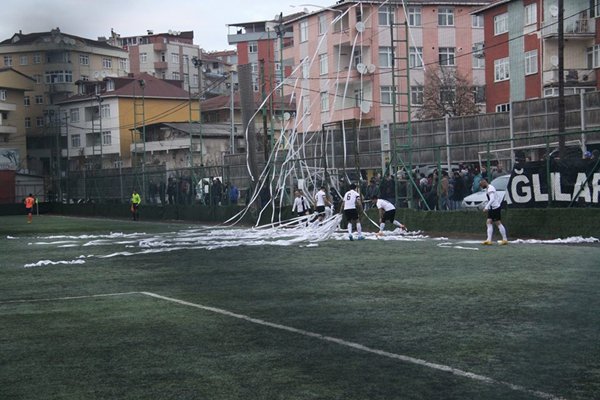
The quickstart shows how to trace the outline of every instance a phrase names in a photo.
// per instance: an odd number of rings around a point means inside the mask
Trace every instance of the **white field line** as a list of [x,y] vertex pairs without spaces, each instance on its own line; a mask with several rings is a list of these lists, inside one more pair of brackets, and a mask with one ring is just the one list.
[[7,301],[0,302],[2,304],[45,302],[122,296],[135,295],[140,294],[158,299],[215,313],[260,325],[318,339],[373,354],[433,369],[451,373],[457,376],[483,382],[507,387],[515,391],[527,393],[541,399],[552,400],[566,400],[565,398],[540,391],[529,389],[523,386],[497,380],[486,376],[465,371],[441,364],[434,363],[424,360],[368,347],[355,342],[351,342],[341,339],[283,325],[239,314],[222,309],[189,302],[156,294],[149,292],[124,292],[122,293],[113,293],[92,295],[36,299],[27,299]]
[[509,388],[513,390],[530,394],[538,398],[550,400],[565,400],[564,398],[547,393],[533,390],[507,382],[496,380],[492,378],[458,369],[444,365],[430,362],[420,359],[376,349],[353,342],[308,331],[274,323],[221,309],[202,305],[168,297],[149,292],[141,292],[142,294],[163,300],[235,318],[256,324],[311,337],[370,353],[433,369],[451,373],[458,376],[491,384],[501,385]]
[[53,298],[33,299],[25,299],[6,301],[0,301],[0,304],[30,303],[43,302],[49,302],[70,300],[74,300],[95,298],[108,297],[121,296],[125,296],[139,294],[142,292],[125,292],[123,293],[117,293],[101,294],[80,296],[62,297]]

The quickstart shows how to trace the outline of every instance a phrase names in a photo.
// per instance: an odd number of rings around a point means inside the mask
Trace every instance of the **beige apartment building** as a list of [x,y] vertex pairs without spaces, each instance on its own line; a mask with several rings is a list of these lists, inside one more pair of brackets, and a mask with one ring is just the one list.
[[30,91],[33,87],[34,83],[33,79],[9,67],[0,67],[0,170],[7,169],[19,171],[27,171],[27,156],[25,128],[27,119],[24,103],[25,92]]
[[92,40],[64,33],[57,28],[49,32],[27,33],[19,32],[7,39],[0,42],[0,67],[8,67],[33,78],[34,82],[32,89],[26,91],[22,103],[24,107],[23,120],[27,141],[28,167],[31,173],[46,175],[58,176],[60,169],[64,169],[65,163],[60,158],[60,150],[66,143],[66,138],[60,135],[60,126],[69,122],[56,104],[77,92],[76,81],[101,80],[107,77],[115,77],[127,75],[129,68],[127,51],[100,41]]

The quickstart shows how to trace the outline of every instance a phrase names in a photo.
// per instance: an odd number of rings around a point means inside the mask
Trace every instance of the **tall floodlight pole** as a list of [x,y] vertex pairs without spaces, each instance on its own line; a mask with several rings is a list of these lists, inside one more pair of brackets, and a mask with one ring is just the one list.
[[198,71],[198,122],[200,142],[200,164],[202,168],[204,166],[203,159],[203,140],[202,131],[201,112],[202,90],[202,69],[203,61],[197,56],[192,57],[192,62]]
[[281,85],[278,91],[280,96],[281,107],[280,112],[280,127],[281,131],[280,133],[283,137],[284,133],[284,101],[283,90],[284,74],[283,59],[284,37],[285,31],[283,23],[283,15],[284,14],[280,13],[279,18],[279,22],[274,28],[279,41],[279,61],[280,83]]
[[99,126],[100,148],[100,169],[103,169],[103,137],[102,116],[102,105],[103,99],[100,95],[96,95],[96,99],[98,103],[99,119]]
[[235,154],[235,138],[234,107],[234,85],[235,87],[234,78],[234,71],[229,72],[230,82],[230,154]]
[[146,192],[145,187],[145,182],[146,178],[145,174],[146,156],[146,136],[145,113],[145,86],[146,84],[144,79],[139,79],[138,82],[142,90],[142,137],[143,145],[142,168],[142,192],[144,196]]

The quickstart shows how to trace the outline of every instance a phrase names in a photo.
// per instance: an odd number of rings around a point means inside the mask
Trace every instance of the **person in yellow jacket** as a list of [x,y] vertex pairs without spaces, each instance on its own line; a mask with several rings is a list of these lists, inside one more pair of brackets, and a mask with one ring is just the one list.
[[134,189],[132,194],[131,201],[131,211],[133,220],[135,221],[139,220],[139,216],[138,209],[141,202],[141,198],[137,191],[135,190]]

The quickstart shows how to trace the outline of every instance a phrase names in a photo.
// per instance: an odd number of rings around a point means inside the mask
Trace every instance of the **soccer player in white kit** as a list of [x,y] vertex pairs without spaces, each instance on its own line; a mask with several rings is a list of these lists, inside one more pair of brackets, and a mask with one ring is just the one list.
[[325,190],[325,186],[321,186],[319,191],[317,192],[315,196],[316,204],[316,210],[318,217],[318,221],[323,221],[325,214],[326,210],[326,206],[331,205],[330,201],[328,200],[327,195]]
[[372,203],[378,208],[380,217],[379,224],[380,228],[380,232],[378,232],[378,236],[382,235],[385,228],[385,222],[388,220],[398,227],[406,230],[406,227],[401,223],[395,219],[395,215],[396,209],[394,205],[390,202],[384,199],[379,199],[377,195],[373,195],[371,199]]
[[501,221],[501,204],[503,199],[499,196],[494,186],[488,183],[487,179],[482,178],[480,182],[480,187],[484,190],[486,190],[486,194],[488,201],[484,208],[483,212],[487,212],[487,219],[486,223],[487,227],[487,239],[481,244],[488,245],[492,245],[493,223],[495,223],[503,239],[498,244],[504,245],[508,244],[506,229],[505,228]]
[[352,229],[354,224],[356,224],[356,228],[358,235],[357,239],[361,240],[365,238],[362,234],[362,226],[359,220],[359,216],[358,212],[361,205],[360,194],[356,190],[356,186],[354,183],[350,185],[350,189],[344,194],[343,201],[343,206],[344,214],[348,222],[347,227],[350,240],[353,240]]

